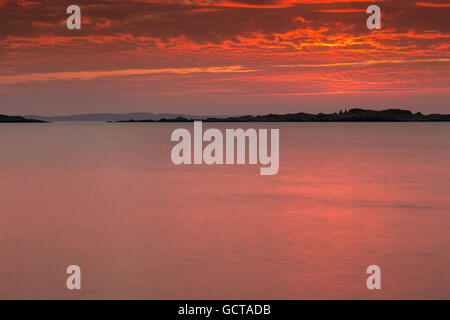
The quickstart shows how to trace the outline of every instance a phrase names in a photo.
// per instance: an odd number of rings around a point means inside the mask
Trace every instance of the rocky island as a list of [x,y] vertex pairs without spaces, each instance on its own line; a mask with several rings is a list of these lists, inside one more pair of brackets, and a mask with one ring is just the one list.
[[420,112],[414,113],[408,110],[392,109],[378,111],[355,108],[352,109],[329,114],[322,113],[316,114],[303,113],[283,114],[272,114],[255,116],[251,115],[233,117],[221,118],[192,119],[183,117],[179,117],[171,119],[150,120],[135,120],[115,121],[118,122],[191,122],[197,120],[201,120],[205,122],[439,122],[450,121],[450,114],[434,114],[424,115]]

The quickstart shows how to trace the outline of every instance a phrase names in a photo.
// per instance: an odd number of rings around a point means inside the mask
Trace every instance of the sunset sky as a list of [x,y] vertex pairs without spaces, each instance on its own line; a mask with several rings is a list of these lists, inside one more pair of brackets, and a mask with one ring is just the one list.
[[[424,112],[450,113],[450,1],[435,0],[431,1],[392,0],[376,1],[348,0],[99,0],[0,0],[0,113],[56,115],[102,112],[168,112],[194,114],[254,114],[300,112],[332,112],[355,107],[379,109],[386,108],[401,108]],[[82,12],[82,30],[68,30],[65,24],[66,8],[72,4],[80,5]],[[380,5],[382,13],[382,29],[370,31],[366,26],[366,8],[372,4]]]

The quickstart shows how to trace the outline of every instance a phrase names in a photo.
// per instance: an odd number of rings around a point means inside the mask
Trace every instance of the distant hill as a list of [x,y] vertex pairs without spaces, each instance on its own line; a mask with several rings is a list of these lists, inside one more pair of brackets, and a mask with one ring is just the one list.
[[45,121],[32,119],[28,119],[20,116],[12,116],[4,115],[0,114],[0,123],[43,123],[47,121]]
[[[255,116],[249,115],[245,116],[221,118],[217,117],[212,117],[202,120],[205,122],[427,122],[450,121],[450,114],[436,114],[424,115],[420,112],[416,113],[407,110],[393,109],[378,111],[355,108],[343,112],[327,114],[321,113],[317,114],[299,113],[277,115],[279,114],[271,114],[259,116]],[[166,119],[154,120],[148,119],[144,120],[118,121],[119,122],[189,122],[197,119],[182,117],[178,117],[171,119]]]
[[[46,121],[112,121],[140,120],[153,120],[157,121],[161,119],[172,119],[180,117],[192,119],[205,119],[213,116],[209,115],[190,115],[180,114],[162,113],[158,114],[150,113],[128,113],[124,114],[104,113],[92,113],[90,114],[79,114],[64,116],[51,116],[29,115],[23,116],[28,118]],[[225,115],[223,116],[214,116],[217,117],[229,117],[229,115]]]

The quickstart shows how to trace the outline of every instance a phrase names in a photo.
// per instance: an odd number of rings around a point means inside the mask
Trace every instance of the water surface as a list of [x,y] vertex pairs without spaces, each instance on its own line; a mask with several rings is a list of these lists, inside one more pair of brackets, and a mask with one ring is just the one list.
[[[362,123],[204,124],[204,128],[269,127],[280,129],[280,170],[277,176],[260,176],[258,166],[174,166],[170,159],[170,134],[177,127],[192,128],[192,124],[114,124],[90,122],[43,124],[1,124],[0,197],[0,298],[43,298],[206,299],[374,299],[450,298],[450,123]],[[68,291],[65,286],[67,265],[78,264],[82,270],[82,291]],[[373,263],[382,268],[382,291],[369,291],[366,287],[366,268]]]

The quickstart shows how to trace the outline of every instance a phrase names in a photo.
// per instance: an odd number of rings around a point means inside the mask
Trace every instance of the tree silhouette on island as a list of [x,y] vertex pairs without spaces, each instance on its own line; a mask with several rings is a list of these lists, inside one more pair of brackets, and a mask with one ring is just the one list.
[[[256,116],[249,115],[223,118],[207,118],[201,120],[205,122],[439,122],[450,121],[450,114],[434,114],[424,115],[420,112],[414,113],[408,110],[392,109],[378,111],[355,108],[352,109],[329,114],[322,113],[316,114],[303,113],[283,114],[272,114]],[[191,119],[183,117],[178,117],[172,119],[150,120],[136,120],[114,121],[117,122],[192,122],[200,119]]]
[[[283,114],[251,115],[224,117],[210,117],[206,116],[202,118],[201,116],[178,116],[171,118],[164,118],[157,120],[151,119],[137,120],[133,119],[114,121],[106,121],[109,122],[125,122],[129,123],[142,122],[157,122],[161,123],[168,122],[191,122],[200,120],[206,122],[450,122],[450,114],[431,114],[425,115],[419,112],[413,113],[408,110],[394,109],[380,110],[382,111],[360,109],[355,107],[354,109],[346,110],[328,114],[322,113],[314,114],[299,112],[301,113]],[[0,123],[48,123],[48,121],[28,117],[4,115],[0,114]]]

